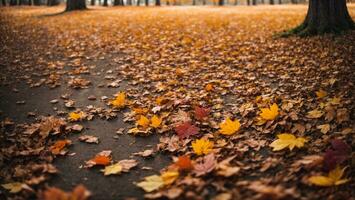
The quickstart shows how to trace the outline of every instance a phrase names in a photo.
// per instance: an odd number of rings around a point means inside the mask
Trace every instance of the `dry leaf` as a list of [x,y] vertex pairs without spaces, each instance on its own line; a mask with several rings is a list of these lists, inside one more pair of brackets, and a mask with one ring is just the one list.
[[305,138],[301,137],[296,138],[293,134],[284,133],[282,134],[277,135],[278,139],[271,143],[270,145],[273,149],[273,151],[278,151],[288,147],[291,151],[292,151],[294,147],[296,147],[300,148],[304,146],[304,144],[307,140]]

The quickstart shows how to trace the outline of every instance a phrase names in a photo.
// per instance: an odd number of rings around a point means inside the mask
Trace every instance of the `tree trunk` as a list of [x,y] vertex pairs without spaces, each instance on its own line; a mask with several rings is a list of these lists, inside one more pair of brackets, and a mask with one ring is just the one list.
[[224,0],[218,0],[218,4],[219,6],[223,6],[224,4]]
[[103,6],[107,7],[108,5],[108,0],[104,0],[103,5]]
[[127,0],[126,4],[127,3],[128,6],[129,4],[131,7],[132,4],[132,0]]
[[137,6],[140,6],[140,0],[137,0]]
[[145,0],[145,6],[149,6],[149,0]]
[[156,0],[155,2],[155,6],[161,6],[161,4],[160,0]]
[[6,0],[2,0],[2,5],[5,6],[6,6]]
[[270,5],[274,5],[274,3],[275,5],[274,0],[270,0]]
[[95,6],[96,2],[96,0],[91,0],[91,6]]
[[353,30],[355,27],[354,23],[348,12],[346,4],[346,0],[309,0],[309,5],[307,14],[305,19],[303,23],[297,27],[285,34],[284,35],[296,34],[302,36],[317,35],[327,33],[339,33],[348,30]]
[[206,0],[202,0],[202,4],[205,5],[207,4]]
[[66,11],[81,10],[86,9],[86,0],[67,0],[66,9]]
[[39,6],[40,5],[40,1],[38,0],[33,0],[33,4],[36,6]]
[[55,6],[60,4],[61,3],[57,0],[48,0],[47,2],[47,6]]
[[252,0],[252,5],[256,5],[257,4],[256,0]]

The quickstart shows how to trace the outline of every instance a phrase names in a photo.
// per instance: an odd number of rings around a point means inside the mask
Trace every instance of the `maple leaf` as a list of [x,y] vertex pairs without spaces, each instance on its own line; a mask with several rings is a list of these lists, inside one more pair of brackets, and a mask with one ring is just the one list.
[[70,111],[69,116],[68,120],[73,122],[78,121],[84,118],[84,114],[81,110],[80,112],[71,112]]
[[169,185],[173,183],[179,176],[179,172],[177,171],[167,171],[161,174],[161,178],[162,178],[165,185]]
[[57,155],[61,153],[61,152],[65,147],[67,145],[71,144],[71,141],[69,140],[58,140],[60,141],[56,141],[50,148],[50,152],[51,150],[52,154]]
[[121,173],[123,168],[121,164],[117,163],[115,164],[104,167],[106,168],[101,171],[103,171],[105,176],[115,174],[119,174]]
[[273,147],[273,151],[278,151],[283,149],[287,147],[292,151],[294,147],[298,147],[299,148],[303,147],[305,142],[307,141],[305,138],[301,137],[296,138],[293,134],[284,133],[282,134],[277,135],[278,139],[271,143],[270,146]]
[[331,144],[332,148],[328,148],[325,153],[324,156],[324,158],[323,167],[325,171],[328,171],[333,169],[338,165],[342,163],[350,157],[351,151],[351,147],[346,143],[341,140],[337,139],[333,139],[332,141],[331,139]]
[[185,156],[179,156],[177,162],[176,160],[175,164],[179,169],[180,170],[184,170],[188,171],[193,169],[194,167],[191,160],[190,160],[189,156],[183,155]]
[[194,173],[196,173],[196,176],[200,176],[208,173],[212,171],[213,171],[216,166],[216,162],[214,154],[208,154],[210,155],[206,155],[203,159],[203,161],[202,163],[198,163],[194,165]]
[[149,126],[150,122],[148,118],[142,115],[141,115],[138,121],[137,122],[138,125],[144,127],[142,128],[147,128]]
[[275,119],[278,115],[279,114],[278,109],[278,105],[274,103],[273,105],[268,108],[261,108],[260,111],[261,109],[260,117],[265,120],[270,120],[270,121]]
[[125,106],[126,104],[126,96],[124,92],[119,92],[114,100],[110,101],[110,104],[115,108],[121,108]]
[[338,165],[336,168],[330,171],[329,170],[328,176],[312,176],[308,179],[310,183],[314,184],[318,186],[323,186],[327,187],[331,186],[335,186],[347,183],[350,180],[348,179],[342,179],[346,167],[342,169]]
[[219,132],[224,135],[231,135],[238,131],[240,128],[240,123],[237,119],[233,121],[228,117],[220,124],[220,130]]
[[136,160],[130,159],[129,160],[125,159],[126,160],[122,160],[118,162],[122,167],[122,171],[124,172],[128,172],[130,169],[135,167],[136,165],[137,167],[138,162]]
[[201,138],[203,139],[198,139],[193,142],[192,143],[192,147],[194,151],[197,155],[200,155],[207,154],[212,151],[213,146],[213,142],[211,142],[207,139]]
[[199,130],[199,128],[193,125],[189,122],[186,122],[179,124],[175,127],[175,131],[181,140],[182,139],[188,137],[192,135],[194,135],[198,134]]
[[158,128],[161,124],[162,123],[162,119],[155,115],[153,115],[152,119],[151,117],[151,122],[150,126],[155,127],[153,128]]
[[196,119],[201,121],[207,118],[209,114],[210,110],[209,112],[209,109],[200,107],[198,106],[197,105],[194,109],[194,115]]
[[143,190],[147,192],[151,192],[160,188],[163,186],[164,186],[164,182],[163,178],[157,175],[153,175],[144,178],[144,181],[137,183],[137,186],[142,188]]

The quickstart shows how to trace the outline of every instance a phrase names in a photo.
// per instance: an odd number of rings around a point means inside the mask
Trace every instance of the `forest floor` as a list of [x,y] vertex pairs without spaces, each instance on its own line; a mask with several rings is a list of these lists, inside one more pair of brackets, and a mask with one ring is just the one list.
[[[274,34],[294,27],[302,22],[307,10],[307,6],[279,6],[231,7],[181,7],[141,8],[132,7],[112,8],[93,7],[86,11],[57,14],[65,8],[30,7],[0,8],[0,170],[1,184],[0,199],[52,199],[73,196],[83,200],[90,190],[91,199],[129,199],[158,198],[181,199],[355,199],[354,158],[353,154],[355,126],[354,102],[355,52],[355,31],[336,36],[329,35],[306,38],[275,38]],[[348,5],[350,13],[355,18],[355,5]],[[334,173],[329,177],[318,177],[327,176],[328,171]]]

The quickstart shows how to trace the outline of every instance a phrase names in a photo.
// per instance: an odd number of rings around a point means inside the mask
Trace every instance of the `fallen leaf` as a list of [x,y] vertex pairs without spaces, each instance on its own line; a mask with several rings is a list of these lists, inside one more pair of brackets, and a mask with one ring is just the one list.
[[194,173],[198,176],[204,175],[214,170],[216,166],[216,162],[214,154],[210,153],[212,154],[207,155],[203,158],[203,162],[195,164],[194,167]]
[[328,148],[325,153],[324,156],[324,169],[327,171],[334,170],[337,165],[341,164],[349,158],[351,154],[351,147],[346,143],[341,140],[337,139],[330,140],[332,148]]
[[319,99],[323,98],[327,96],[327,92],[321,89],[320,90],[316,92],[317,98]]
[[70,111],[69,116],[68,120],[73,122],[78,121],[84,118],[84,114],[81,110],[80,112],[71,112]]
[[213,146],[213,142],[211,142],[207,139],[201,138],[203,139],[198,139],[193,142],[192,143],[192,147],[195,154],[200,155],[206,155],[212,151]]
[[185,156],[179,156],[177,162],[175,162],[175,164],[179,169],[180,170],[184,170],[188,171],[193,169],[194,167],[191,160],[190,160],[189,156],[183,155]]
[[271,143],[270,145],[273,149],[273,151],[278,151],[283,149],[287,147],[292,151],[294,147],[298,147],[299,148],[303,147],[305,142],[307,142],[307,140],[305,138],[301,137],[296,138],[293,134],[284,133],[282,134],[277,135],[278,139]]
[[60,140],[55,142],[50,148],[50,149],[52,153],[52,154],[56,155],[60,154],[63,149],[68,145],[71,144],[71,141],[66,139],[64,140]]
[[101,171],[103,171],[105,176],[115,174],[119,174],[121,173],[123,168],[121,164],[117,163],[115,164],[104,167],[106,168]]
[[316,119],[322,117],[323,114],[325,114],[321,111],[316,109],[315,110],[309,111],[307,115],[307,118]]
[[265,120],[270,120],[270,121],[275,119],[278,115],[279,114],[278,109],[278,105],[274,103],[270,108],[261,108],[260,111],[261,109],[260,117]]
[[151,117],[151,122],[150,126],[155,127],[153,128],[158,128],[161,124],[162,123],[162,119],[155,115],[153,115],[152,119]]
[[179,176],[179,172],[177,171],[167,171],[161,174],[161,178],[162,178],[165,185],[169,185],[173,183]]
[[123,108],[126,104],[126,96],[124,92],[119,92],[114,100],[110,101],[110,105],[111,105],[115,108]]
[[138,121],[137,120],[137,125],[138,125],[144,128],[144,129],[148,127],[150,123],[149,119],[146,117],[142,115],[141,115]]
[[2,184],[2,187],[8,190],[9,190],[10,193],[16,193],[20,192],[23,188],[23,186],[26,184],[19,182],[11,182],[13,183]]
[[199,128],[198,128],[190,123],[191,122],[185,122],[181,124],[179,124],[175,127],[175,131],[181,140],[182,139],[188,137],[192,135],[194,135],[198,134],[199,130]]
[[327,187],[331,186],[335,186],[347,183],[350,180],[348,179],[342,179],[346,167],[342,169],[338,166],[327,174],[329,175],[327,176],[312,176],[308,179],[310,183],[314,184],[318,186],[323,186]]
[[89,135],[83,135],[78,138],[79,140],[80,141],[88,143],[94,143],[98,144],[99,142],[99,141],[98,137],[93,136]]
[[240,128],[240,123],[237,119],[233,121],[228,117],[221,123],[219,124],[220,128],[219,132],[224,135],[231,135],[238,131]]
[[205,120],[208,116],[210,111],[208,110],[210,109],[199,107],[200,106],[195,106],[194,111],[194,115],[196,119],[200,121]]
[[324,134],[328,133],[330,129],[330,125],[328,124],[325,124],[317,126],[317,129],[321,129],[319,130]]
[[153,175],[144,178],[144,181],[138,183],[137,186],[142,188],[143,190],[147,192],[151,192],[160,188],[163,186],[164,186],[164,182],[163,178],[157,175]]

